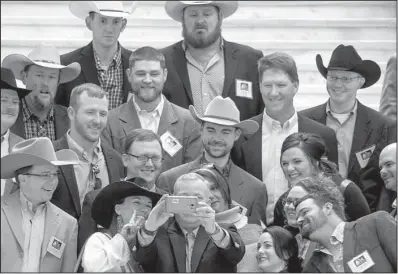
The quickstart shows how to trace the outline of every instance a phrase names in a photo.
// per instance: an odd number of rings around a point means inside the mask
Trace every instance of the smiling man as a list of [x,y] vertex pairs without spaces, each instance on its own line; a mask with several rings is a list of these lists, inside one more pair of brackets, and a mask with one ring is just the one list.
[[[397,156],[396,143],[392,143],[387,146],[381,151],[379,160],[380,174],[385,184],[385,188],[389,191],[393,192],[395,197],[397,192],[397,179],[396,162]],[[393,202],[391,215],[395,218],[397,217],[397,211],[396,198],[394,202]]]

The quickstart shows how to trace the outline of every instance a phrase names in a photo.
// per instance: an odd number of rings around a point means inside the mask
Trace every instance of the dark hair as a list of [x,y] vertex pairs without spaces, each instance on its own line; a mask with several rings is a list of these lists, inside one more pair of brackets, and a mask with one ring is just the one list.
[[280,52],[276,52],[271,54],[264,56],[258,60],[257,65],[258,63],[258,68],[259,80],[261,83],[264,72],[269,69],[277,69],[281,70],[287,74],[292,82],[299,84],[299,79],[296,64],[293,58],[289,55],[285,53]]
[[[133,130],[126,136],[125,145],[125,153],[128,153],[135,141],[136,142],[143,142],[158,141],[162,149],[162,144],[160,139],[158,135],[151,130],[138,128]],[[162,150],[162,155],[163,153],[163,148]]]
[[84,93],[82,92],[87,92],[88,97],[96,98],[100,99],[104,98],[108,99],[108,95],[107,94],[102,87],[99,86],[95,84],[89,83],[84,83],[73,88],[71,92],[70,99],[70,107],[71,107],[76,111],[78,110],[80,101],[79,100],[80,96]]
[[18,170],[15,171],[15,180],[18,186],[20,186],[19,174],[20,175],[22,175],[26,173],[31,169],[33,165],[28,166],[24,167],[18,169]]
[[141,60],[150,61],[156,61],[160,62],[160,65],[162,69],[166,69],[165,61],[165,57],[162,52],[152,47],[146,46],[144,47],[138,48],[138,49],[131,53],[129,60],[129,68],[131,69],[134,65],[136,61],[143,61]]
[[301,273],[302,269],[301,264],[301,260],[298,256],[298,244],[296,239],[291,232],[281,227],[277,226],[271,226],[264,229],[262,233],[269,233],[273,239],[273,243],[276,255],[281,259],[287,261],[287,269],[289,273]]

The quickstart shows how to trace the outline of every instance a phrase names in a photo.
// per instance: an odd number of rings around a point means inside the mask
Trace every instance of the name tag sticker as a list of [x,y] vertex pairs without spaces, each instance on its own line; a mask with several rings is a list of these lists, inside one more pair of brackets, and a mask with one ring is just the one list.
[[49,242],[49,244],[47,248],[47,251],[55,256],[60,259],[64,250],[65,246],[65,243],[62,241],[53,236],[52,236]]
[[182,146],[176,138],[168,131],[167,131],[160,137],[162,144],[163,148],[172,158],[182,147]]
[[236,96],[246,98],[253,99],[252,88],[252,82],[239,79],[236,79]]
[[363,168],[368,164],[369,160],[371,157],[375,149],[375,145],[373,145],[367,148],[362,150],[363,151],[356,152],[356,156],[359,164],[361,168]]
[[348,265],[352,271],[353,272],[363,272],[371,267],[375,264],[371,257],[370,256],[367,250],[355,257],[351,260],[348,263]]

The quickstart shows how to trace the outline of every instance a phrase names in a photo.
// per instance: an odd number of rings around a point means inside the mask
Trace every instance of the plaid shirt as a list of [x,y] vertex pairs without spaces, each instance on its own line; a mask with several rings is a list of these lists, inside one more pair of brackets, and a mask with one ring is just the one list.
[[41,121],[39,117],[32,113],[26,103],[25,98],[21,99],[22,105],[22,112],[26,139],[37,137],[47,137],[53,141],[56,140],[55,127],[55,123],[54,110],[52,107],[45,120]]
[[101,87],[106,91],[108,95],[109,105],[109,110],[117,107],[123,103],[123,90],[122,92],[123,84],[123,70],[121,54],[121,48],[118,44],[118,49],[111,62],[107,70],[103,69],[99,57],[93,47],[94,56],[97,72],[98,77]]

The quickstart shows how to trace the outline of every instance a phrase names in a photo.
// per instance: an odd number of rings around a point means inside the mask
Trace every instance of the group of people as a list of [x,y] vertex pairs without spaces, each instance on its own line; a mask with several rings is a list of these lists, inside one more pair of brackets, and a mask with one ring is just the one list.
[[[174,20],[182,23],[183,40],[160,50],[148,46],[129,51],[117,41],[127,24],[127,18],[134,10],[126,10],[119,1],[70,1],[69,8],[74,15],[83,20],[93,35],[92,41],[84,47],[62,55],[51,44],[40,44],[26,56],[19,54],[6,55],[1,67],[1,271],[6,272],[368,272],[397,272],[396,155],[397,128],[391,107],[386,115],[363,105],[357,98],[357,93],[380,80],[381,70],[376,62],[363,59],[352,45],[337,45],[326,68],[319,54],[315,59],[321,77],[325,78],[329,99],[324,104],[300,111],[294,107],[294,98],[300,88],[295,58],[281,51],[264,56],[262,52],[248,46],[227,41],[221,35],[222,21],[237,11],[239,1],[165,1],[165,11]],[[384,79],[388,86],[382,94],[396,95],[396,72],[395,81]]]

